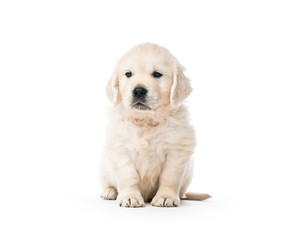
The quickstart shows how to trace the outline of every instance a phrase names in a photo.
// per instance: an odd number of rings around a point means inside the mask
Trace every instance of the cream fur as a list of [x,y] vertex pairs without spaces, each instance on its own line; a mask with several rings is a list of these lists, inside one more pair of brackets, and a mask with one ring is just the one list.
[[[114,106],[110,112],[104,156],[101,162],[101,183],[103,188],[102,197],[106,199],[117,199],[118,205],[126,207],[140,207],[150,200],[153,206],[168,207],[179,206],[181,198],[186,198],[185,194],[192,177],[193,162],[191,157],[195,146],[194,128],[188,124],[188,111],[182,104],[192,90],[189,80],[184,76],[182,67],[174,56],[166,49],[154,44],[147,43],[135,46],[119,60],[112,76],[108,83],[106,90],[108,98]],[[148,90],[147,105],[151,108],[148,110],[137,110],[131,106],[132,96],[131,92],[138,85],[145,86]],[[159,79],[152,78],[152,72],[157,70],[164,75]],[[126,71],[131,71],[133,75],[129,79],[125,75]]]

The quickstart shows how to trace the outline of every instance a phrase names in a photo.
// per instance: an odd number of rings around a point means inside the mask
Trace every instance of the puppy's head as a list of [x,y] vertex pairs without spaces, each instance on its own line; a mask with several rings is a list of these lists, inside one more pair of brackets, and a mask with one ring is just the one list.
[[108,98],[114,105],[121,104],[130,111],[144,112],[153,111],[165,107],[174,108],[179,107],[192,91],[190,84],[189,79],[184,76],[183,72],[183,68],[175,57],[166,49],[157,45],[149,43],[145,43],[134,47],[119,59],[114,72],[108,83],[106,90]]

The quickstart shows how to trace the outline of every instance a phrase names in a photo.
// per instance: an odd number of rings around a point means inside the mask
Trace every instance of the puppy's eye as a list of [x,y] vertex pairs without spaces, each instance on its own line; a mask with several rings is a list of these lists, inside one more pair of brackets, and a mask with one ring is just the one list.
[[126,72],[125,74],[127,78],[130,78],[132,75],[132,73],[130,72]]
[[163,76],[162,74],[156,71],[154,71],[152,75],[154,78],[159,78]]

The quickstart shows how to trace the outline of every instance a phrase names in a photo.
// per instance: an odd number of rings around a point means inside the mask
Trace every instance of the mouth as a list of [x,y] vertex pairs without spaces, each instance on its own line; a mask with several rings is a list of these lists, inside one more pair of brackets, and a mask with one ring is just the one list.
[[132,104],[132,108],[136,108],[136,109],[144,111],[147,110],[151,110],[151,108],[146,105],[142,102],[138,101],[139,102],[136,102]]

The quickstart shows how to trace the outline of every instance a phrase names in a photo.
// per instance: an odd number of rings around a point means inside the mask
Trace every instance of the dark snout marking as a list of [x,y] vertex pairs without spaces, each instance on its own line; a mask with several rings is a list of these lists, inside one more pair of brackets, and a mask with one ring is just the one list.
[[145,88],[141,87],[136,87],[133,91],[133,97],[137,99],[144,99],[147,93],[147,90]]

